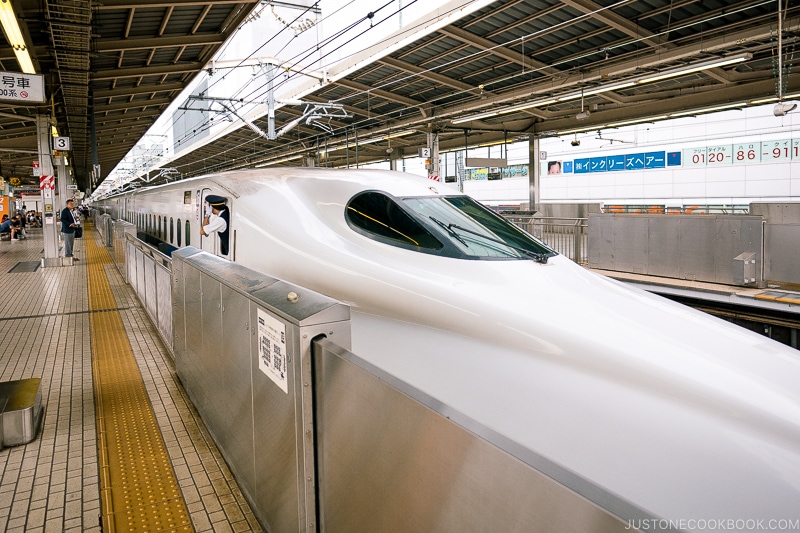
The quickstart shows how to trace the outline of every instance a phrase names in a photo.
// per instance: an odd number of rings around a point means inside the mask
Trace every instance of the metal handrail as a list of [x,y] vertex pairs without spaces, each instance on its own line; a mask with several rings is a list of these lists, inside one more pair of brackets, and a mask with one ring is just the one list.
[[547,217],[509,213],[503,215],[508,221],[537,238],[552,248],[557,252],[568,257],[573,261],[582,265],[588,264],[587,252],[588,248],[588,218],[562,217]]

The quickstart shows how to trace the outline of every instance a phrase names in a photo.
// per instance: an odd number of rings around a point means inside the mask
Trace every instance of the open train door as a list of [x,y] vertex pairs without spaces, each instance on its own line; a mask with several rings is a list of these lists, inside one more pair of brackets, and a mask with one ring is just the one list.
[[[230,236],[232,233],[229,226],[227,236],[222,237],[216,232],[206,236],[202,235],[199,230],[203,222],[205,215],[211,213],[210,208],[208,204],[207,197],[214,194],[210,188],[204,188],[199,191],[200,200],[198,210],[196,217],[198,222],[197,229],[197,237],[200,239],[199,244],[199,248],[203,250],[225,258],[232,257],[227,253],[222,253],[225,251],[230,252]],[[221,238],[228,238],[229,250],[224,250],[225,247],[221,245]],[[225,205],[228,212],[228,223],[230,226],[230,197],[225,196],[229,202]]]
[[[204,219],[205,215],[211,211],[207,203],[206,197],[212,193],[210,188],[204,188],[199,192],[200,196],[200,200],[196,216],[197,226],[196,234],[199,239],[200,249],[214,254],[219,256],[219,248],[218,237],[215,233],[208,236],[201,235],[199,231]],[[193,239],[196,236],[192,235]]]

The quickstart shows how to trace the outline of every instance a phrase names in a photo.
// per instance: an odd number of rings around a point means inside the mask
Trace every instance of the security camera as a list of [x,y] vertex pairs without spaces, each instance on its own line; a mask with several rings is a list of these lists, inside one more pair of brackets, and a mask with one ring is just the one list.
[[571,145],[575,147],[578,146],[580,146],[580,140],[576,140],[578,139],[571,141]]
[[580,120],[584,120],[588,118],[590,114],[591,113],[587,110],[586,110],[576,114],[575,118],[580,121]]
[[774,106],[773,112],[775,116],[784,116],[798,107],[796,103],[789,103],[779,102]]

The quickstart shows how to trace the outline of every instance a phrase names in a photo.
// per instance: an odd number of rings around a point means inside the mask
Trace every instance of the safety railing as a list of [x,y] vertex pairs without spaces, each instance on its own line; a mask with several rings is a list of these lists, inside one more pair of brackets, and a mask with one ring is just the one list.
[[173,345],[172,304],[171,300],[172,278],[172,262],[171,258],[163,254],[153,247],[139,240],[128,232],[124,232],[125,270],[127,280],[136,293],[162,338],[168,348],[172,351]]
[[559,253],[582,265],[586,265],[588,261],[587,251],[588,247],[588,223],[586,218],[538,217],[540,216],[509,213],[503,216],[509,221],[545,243]]

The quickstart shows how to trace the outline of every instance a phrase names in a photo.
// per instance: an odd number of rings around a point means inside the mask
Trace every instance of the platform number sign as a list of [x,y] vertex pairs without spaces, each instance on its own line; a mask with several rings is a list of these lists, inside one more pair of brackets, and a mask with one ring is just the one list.
[[71,148],[70,137],[53,137],[53,149],[57,151],[69,151]]

